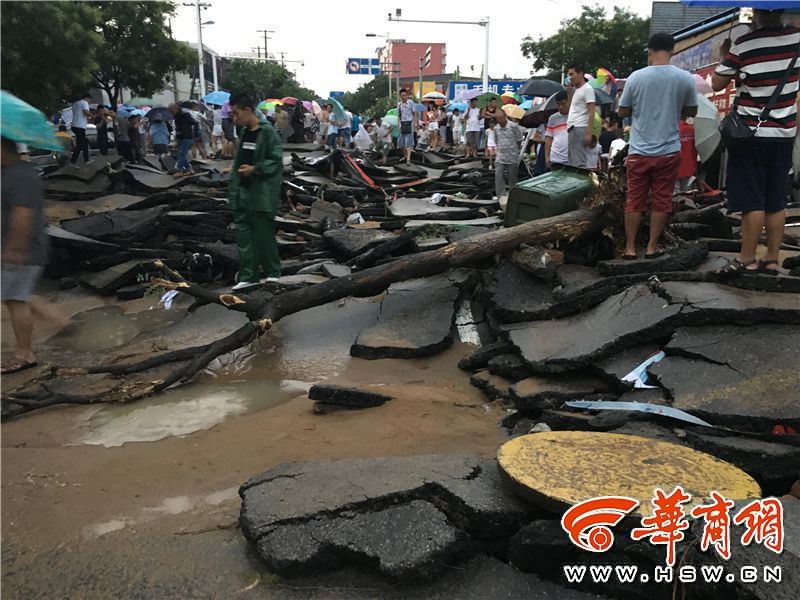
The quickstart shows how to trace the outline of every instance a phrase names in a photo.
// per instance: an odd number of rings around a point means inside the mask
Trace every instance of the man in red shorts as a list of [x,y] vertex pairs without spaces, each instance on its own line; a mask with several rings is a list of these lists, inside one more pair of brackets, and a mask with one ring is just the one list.
[[667,33],[656,33],[650,39],[648,45],[648,67],[634,72],[627,80],[619,105],[618,114],[621,118],[632,117],[632,123],[629,153],[626,164],[628,185],[628,195],[625,210],[626,247],[622,259],[636,259],[636,238],[641,220],[641,214],[647,210],[648,193],[651,199],[649,240],[644,258],[654,258],[660,255],[658,242],[672,208],[673,191],[680,163],[680,143],[679,124],[681,117],[696,116],[697,102],[694,82],[691,74],[670,64],[674,43],[674,37]]

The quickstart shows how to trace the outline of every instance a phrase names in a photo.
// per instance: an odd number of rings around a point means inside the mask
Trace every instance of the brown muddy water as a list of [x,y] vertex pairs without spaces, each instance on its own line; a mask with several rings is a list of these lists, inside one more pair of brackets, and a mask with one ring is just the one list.
[[[493,456],[506,437],[496,424],[505,411],[487,404],[455,363],[473,347],[462,343],[430,359],[366,361],[349,357],[349,348],[359,330],[377,314],[377,301],[349,299],[299,313],[280,321],[269,335],[251,347],[222,358],[192,384],[133,404],[55,407],[2,424],[2,592],[4,598],[284,598],[293,585],[268,574],[237,530],[239,484],[278,463],[305,459],[447,453]],[[37,333],[39,361],[106,361],[133,348],[139,354],[176,344],[202,343],[238,326],[241,316],[209,306],[189,316],[182,301],[166,312],[154,297],[123,303],[108,301],[74,290],[45,293],[74,321],[62,332],[44,326]],[[396,398],[386,405],[368,410],[315,415],[305,391],[318,380],[375,388]],[[349,597],[348,590],[316,589],[296,597]],[[2,322],[2,352],[11,349],[13,340],[5,311]],[[20,380],[7,377],[3,386],[20,384]]]

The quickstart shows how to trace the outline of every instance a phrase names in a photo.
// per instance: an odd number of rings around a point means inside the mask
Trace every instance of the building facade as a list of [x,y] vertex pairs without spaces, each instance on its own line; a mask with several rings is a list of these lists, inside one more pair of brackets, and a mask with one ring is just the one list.
[[420,60],[426,53],[430,46],[431,52],[429,65],[422,70],[423,77],[442,74],[446,72],[446,43],[409,43],[402,39],[389,39],[384,47],[378,49],[377,53],[382,65],[385,65],[384,70],[394,71],[394,76],[398,77],[397,69],[399,69],[399,75],[400,79],[418,77]]

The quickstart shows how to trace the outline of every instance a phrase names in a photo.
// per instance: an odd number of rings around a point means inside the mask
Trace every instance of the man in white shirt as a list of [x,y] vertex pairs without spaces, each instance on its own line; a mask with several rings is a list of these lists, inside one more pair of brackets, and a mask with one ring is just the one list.
[[587,149],[591,144],[591,126],[594,122],[596,104],[594,90],[585,80],[585,68],[581,65],[576,64],[569,67],[568,74],[573,87],[567,123],[568,128],[569,150],[568,165],[575,167],[585,168],[587,163]]
[[91,95],[87,92],[82,95],[72,106],[72,118],[71,129],[75,135],[76,141],[75,148],[71,157],[70,164],[74,165],[77,161],[79,154],[83,151],[85,164],[89,164],[91,162],[89,158],[89,148],[88,141],[86,137],[86,130],[88,123],[88,119],[90,115],[89,102]]
[[480,136],[482,127],[482,123],[480,117],[480,110],[477,106],[477,98],[472,98],[466,111],[464,116],[466,123],[466,140],[467,150],[466,157],[477,158],[477,151],[480,141]]
[[353,115],[346,106],[344,112],[345,118],[339,127],[339,133],[345,148],[350,148],[352,140],[352,127]]

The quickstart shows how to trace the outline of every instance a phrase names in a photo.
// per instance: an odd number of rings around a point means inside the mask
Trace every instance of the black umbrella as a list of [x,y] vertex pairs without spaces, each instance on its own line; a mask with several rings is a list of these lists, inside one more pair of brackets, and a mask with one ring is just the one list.
[[531,107],[520,121],[520,125],[524,127],[529,128],[538,126],[541,122],[545,122],[551,113],[557,110],[555,100],[556,93],[553,93],[545,102],[533,105]]
[[146,113],[146,118],[151,121],[155,121],[159,120],[166,121],[170,121],[174,119],[172,114],[167,107],[155,107]]
[[539,97],[548,97],[564,89],[562,85],[554,81],[546,79],[531,79],[519,89],[516,93],[523,95]]
[[598,106],[609,105],[614,104],[614,99],[608,94],[602,90],[594,88],[595,97],[595,101]]

